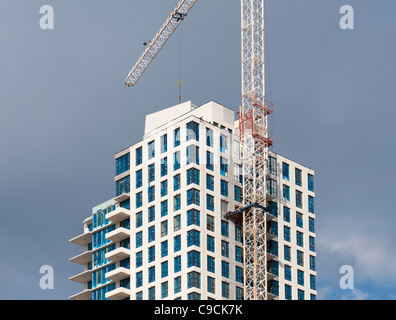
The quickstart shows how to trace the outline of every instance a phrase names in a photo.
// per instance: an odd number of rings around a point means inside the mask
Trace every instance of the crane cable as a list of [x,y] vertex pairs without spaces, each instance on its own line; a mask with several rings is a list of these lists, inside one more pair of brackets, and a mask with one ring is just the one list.
[[179,89],[179,104],[181,104],[182,98],[182,90],[181,92],[182,86],[182,55],[183,35],[183,27],[182,25],[179,27],[177,40],[178,50],[178,73],[179,79],[178,83]]

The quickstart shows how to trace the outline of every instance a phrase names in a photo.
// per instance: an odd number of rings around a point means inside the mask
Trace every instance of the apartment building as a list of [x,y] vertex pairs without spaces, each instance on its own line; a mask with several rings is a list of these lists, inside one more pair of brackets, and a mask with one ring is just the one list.
[[[239,223],[225,218],[225,214],[241,204],[243,185],[238,123],[233,110],[212,101],[199,107],[187,102],[146,116],[145,130],[142,141],[115,154],[115,197],[93,209],[92,215],[83,221],[85,232],[69,241],[83,247],[83,253],[69,260],[84,266],[84,271],[70,279],[82,284],[84,289],[69,299],[97,300],[110,299],[154,300],[165,299],[199,300],[220,299],[243,300],[243,229]],[[266,247],[269,255],[267,287],[269,299],[316,299],[314,187],[314,171],[276,153],[270,152],[267,168],[267,191],[269,195],[272,219],[266,228],[271,235]]]

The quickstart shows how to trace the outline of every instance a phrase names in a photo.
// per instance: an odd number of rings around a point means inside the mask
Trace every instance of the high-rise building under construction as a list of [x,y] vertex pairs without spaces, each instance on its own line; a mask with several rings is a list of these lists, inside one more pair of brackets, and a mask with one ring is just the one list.
[[[243,221],[235,213],[243,207],[243,175],[240,138],[240,124],[233,110],[212,101],[199,107],[187,102],[146,116],[145,131],[141,141],[115,154],[115,197],[94,208],[91,215],[83,221],[84,232],[69,241],[83,247],[83,252],[70,260],[83,266],[84,271],[70,279],[83,285],[83,290],[69,298],[78,300],[127,299],[135,300],[164,299],[201,300],[216,299],[244,300],[245,284],[244,234]],[[314,171],[269,150],[265,168],[266,197],[265,220],[265,260],[257,262],[265,271],[265,299],[316,299],[316,294],[314,184]]]

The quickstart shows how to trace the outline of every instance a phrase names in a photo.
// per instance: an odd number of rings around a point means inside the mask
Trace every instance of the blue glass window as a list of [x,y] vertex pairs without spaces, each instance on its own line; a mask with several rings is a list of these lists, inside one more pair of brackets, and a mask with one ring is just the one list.
[[290,202],[290,187],[286,185],[283,185],[283,199],[288,202]]
[[154,181],[155,179],[155,164],[152,164],[148,166],[148,179],[149,183]]
[[140,292],[136,293],[136,300],[139,300],[137,301],[142,300],[143,300],[143,294],[141,290]]
[[238,202],[242,202],[242,189],[240,187],[236,186],[234,186],[234,191],[235,201]]
[[162,202],[161,203],[161,217],[163,217],[167,215],[168,215],[168,201],[166,200]]
[[166,262],[162,262],[161,265],[161,277],[163,278],[168,276],[168,261],[164,261]]
[[196,267],[200,268],[200,252],[194,250],[189,252],[188,251],[187,256],[188,268],[195,266]]
[[136,268],[138,268],[142,266],[143,262],[143,254],[141,250],[140,252],[136,253]]
[[220,134],[220,151],[224,153],[227,153],[228,151],[228,137],[222,134]]
[[229,255],[229,243],[223,240],[221,242],[221,254],[223,257],[227,257],[228,259]]
[[316,277],[314,275],[310,275],[310,289],[315,290],[316,290]]
[[226,176],[227,178],[228,174],[228,160],[222,157],[220,157],[220,171],[221,175]]
[[298,231],[297,232],[297,245],[303,247],[303,233],[302,233]]
[[235,260],[238,262],[242,263],[242,248],[238,246],[235,246]]
[[136,208],[140,208],[142,205],[142,192],[141,192],[137,194],[136,195]]
[[214,237],[207,235],[207,250],[211,252],[215,252],[215,241]]
[[116,196],[123,195],[121,194],[129,193],[130,191],[130,176],[128,176],[124,178],[117,181],[116,182]]
[[136,166],[140,165],[141,163],[142,165],[142,147],[140,147],[136,149]]
[[209,170],[213,171],[214,169],[214,157],[213,153],[212,153],[208,151],[207,150],[206,156],[207,154],[206,159],[206,168]]
[[175,294],[181,292],[181,277],[178,277],[174,279],[174,292]]
[[208,292],[214,294],[215,294],[215,279],[211,277],[208,276],[207,279],[207,284]]
[[315,220],[313,218],[309,218],[309,231],[314,233],[315,231]]
[[211,211],[214,211],[214,197],[208,194],[207,195],[207,204],[206,208]]
[[228,197],[228,182],[227,182],[223,180],[221,180],[221,195],[226,196],[224,197]]
[[297,263],[298,265],[303,267],[304,265],[304,255],[302,251],[297,250]]
[[167,195],[168,193],[168,181],[166,180],[164,181],[162,181],[161,184],[161,197],[163,197]]
[[187,212],[187,226],[193,225],[200,226],[200,212],[198,210],[192,209]]
[[180,235],[175,237],[174,238],[174,252],[177,252],[181,250],[181,237]]
[[150,263],[154,261],[155,261],[155,246],[151,246],[148,250],[148,262]]
[[284,268],[285,272],[285,280],[292,281],[292,276],[291,267],[287,265],[286,264]]
[[314,190],[314,179],[313,175],[309,174],[308,175],[308,190],[313,192]]
[[194,287],[200,289],[201,285],[201,277],[200,273],[194,271],[187,274],[187,289],[192,288]]
[[290,232],[290,228],[286,226],[284,226],[284,240],[290,242],[291,240]]
[[194,204],[198,206],[200,205],[200,194],[199,190],[193,188],[187,191],[187,206]]
[[206,128],[206,145],[210,147],[213,147],[213,130],[212,130],[208,128]]
[[150,267],[148,271],[149,277],[149,278],[148,282],[150,283],[155,281],[155,266],[151,267]]
[[241,226],[235,225],[235,241],[240,242],[242,242],[243,241],[242,236],[242,231]]
[[168,241],[165,241],[161,243],[161,256],[162,258],[168,255]]
[[309,247],[310,251],[316,252],[315,251],[315,238],[310,236],[309,239]]
[[296,205],[298,208],[302,208],[302,194],[301,192],[296,190]]
[[165,282],[161,284],[161,298],[163,299],[167,297],[168,297],[168,282]]
[[148,211],[149,215],[148,213],[148,219],[149,223],[155,220],[155,206],[151,206],[152,207],[149,207]]
[[174,211],[176,211],[180,210],[181,206],[181,198],[180,193],[178,196],[177,194],[174,198]]
[[194,163],[199,165],[199,147],[194,145],[191,145],[186,148],[186,155],[187,165]]
[[156,201],[155,200],[155,186],[152,186],[148,188],[148,202]]
[[129,153],[117,159],[116,160],[116,175],[119,175],[129,170],[130,170],[130,155]]
[[195,122],[192,121],[192,122],[187,123],[187,138],[186,140],[188,141],[192,139],[198,141],[199,141],[199,124]]
[[290,209],[286,207],[283,207],[283,217],[286,222],[290,222]]
[[200,245],[200,232],[196,230],[191,230],[187,232],[187,247],[194,246],[194,245],[199,247]]
[[176,170],[180,169],[180,151],[178,151],[174,153],[174,171],[178,171]]
[[138,248],[142,246],[142,232],[138,232],[136,235],[136,248]]
[[284,248],[284,259],[288,261],[291,261],[291,249],[290,247],[285,245]]
[[180,145],[180,128],[176,128],[174,131],[174,147],[176,147]]
[[304,286],[304,272],[301,270],[297,270],[297,280],[299,285]]
[[310,256],[310,270],[315,271],[316,271],[315,257],[314,256]]
[[163,153],[167,152],[167,134],[166,134],[162,136],[161,137],[161,153]]
[[148,143],[148,160],[149,160],[155,157],[155,141],[152,141]]
[[173,181],[174,187],[174,191],[176,191],[180,189],[181,185],[180,174],[179,174],[175,176],[174,175]]
[[143,282],[143,275],[142,271],[141,271],[137,273],[136,276],[136,288],[138,288],[142,286]]
[[155,227],[153,226],[149,228],[148,233],[148,242],[156,241],[155,240]]
[[166,157],[162,159],[161,160],[161,177],[162,177],[168,174],[168,168],[167,157]]
[[302,186],[302,172],[301,170],[296,168],[295,171],[295,184],[298,186]]
[[215,258],[211,257],[212,256],[207,256],[207,271],[214,273],[215,273]]
[[230,294],[229,283],[225,282],[222,282],[222,297],[228,299]]
[[222,220],[221,223],[221,235],[227,237],[229,236],[229,223],[226,221]]
[[308,203],[309,211],[310,213],[314,213],[314,198],[310,196],[308,196]]
[[285,285],[285,299],[288,300],[292,300],[292,287],[289,285]]
[[278,256],[278,242],[271,240],[269,242],[268,240],[267,248],[267,252],[275,256]]
[[143,180],[142,177],[142,170],[140,170],[136,172],[136,189],[140,188],[141,187],[142,187]]
[[285,163],[282,163],[282,171],[283,179],[290,181],[289,180],[289,165]]
[[298,289],[298,300],[305,300],[305,292],[302,290]]
[[303,228],[303,216],[302,214],[297,212],[296,215],[296,225],[301,228]]
[[214,191],[214,177],[208,174],[206,176],[206,188],[209,190]]
[[223,277],[229,278],[229,263],[225,261],[222,261],[221,266],[222,264],[222,273],[221,273]]
[[149,300],[155,300],[155,285],[154,287],[150,287],[149,290]]
[[181,256],[178,256],[174,258],[174,272],[176,273],[181,271]]
[[239,287],[236,287],[236,300],[243,300],[243,289]]
[[242,283],[243,283],[243,275],[242,268],[241,268],[237,266],[236,267],[236,281]]
[[187,171],[187,185],[194,184],[200,185],[200,171],[194,168],[192,168]]

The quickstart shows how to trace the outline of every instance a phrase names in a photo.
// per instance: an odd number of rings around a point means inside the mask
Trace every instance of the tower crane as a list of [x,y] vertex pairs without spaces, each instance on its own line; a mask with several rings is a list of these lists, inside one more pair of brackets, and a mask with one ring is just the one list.
[[[241,0],[242,83],[242,104],[239,110],[239,127],[243,176],[243,199],[241,208],[225,214],[224,218],[237,220],[242,223],[243,227],[244,246],[243,250],[244,270],[244,300],[266,300],[271,298],[268,288],[269,280],[267,267],[269,260],[275,258],[268,255],[266,249],[269,235],[266,231],[267,223],[274,218],[269,213],[268,204],[269,200],[266,190],[266,168],[268,157],[268,148],[273,144],[272,135],[268,129],[268,117],[273,111],[272,105],[265,100],[265,64],[264,31],[264,0]],[[126,86],[134,86],[167,41],[182,22],[197,0],[180,0],[178,5],[149,44],[143,54],[129,73],[125,82]]]

